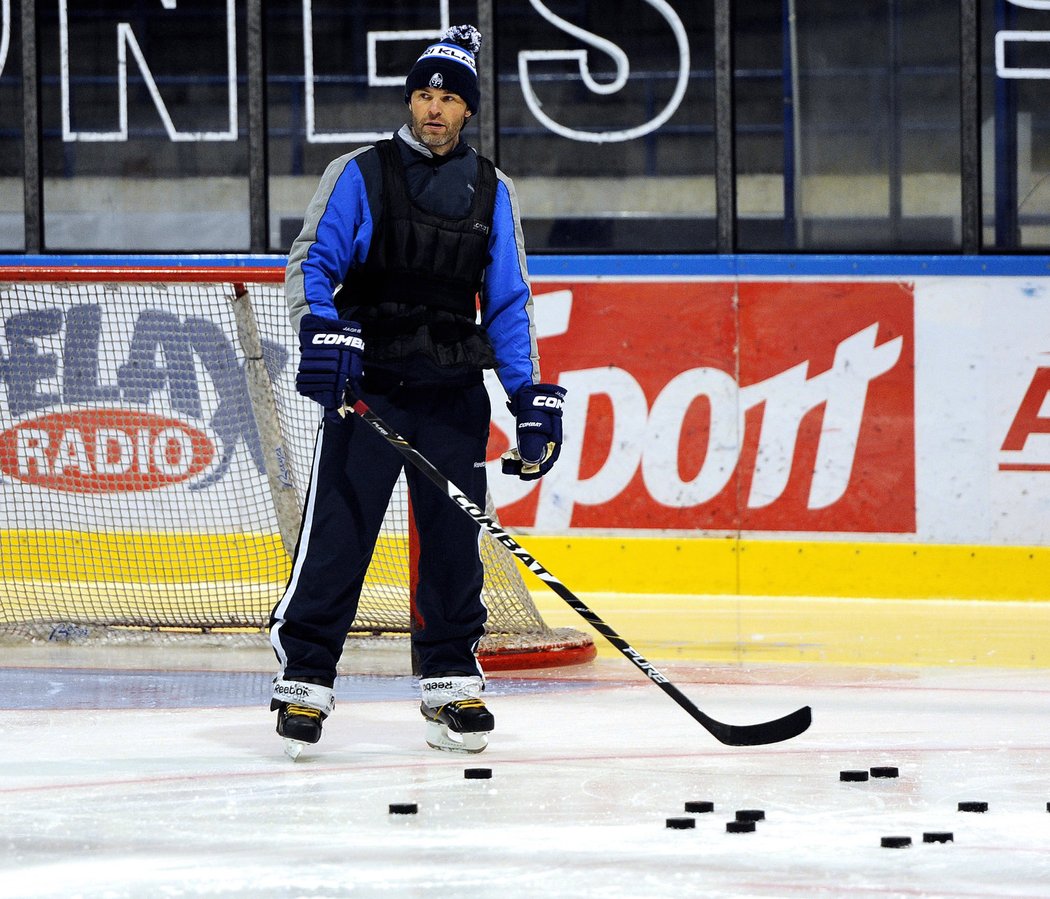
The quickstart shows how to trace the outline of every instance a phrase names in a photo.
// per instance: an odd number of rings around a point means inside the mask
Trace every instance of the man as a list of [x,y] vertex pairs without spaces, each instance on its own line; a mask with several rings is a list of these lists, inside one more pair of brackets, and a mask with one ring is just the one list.
[[[339,415],[346,385],[483,508],[486,495],[485,461],[491,411],[482,370],[495,368],[517,422],[517,447],[503,457],[503,471],[529,480],[545,475],[560,454],[563,388],[540,382],[531,296],[514,189],[510,180],[464,142],[460,133],[481,105],[475,61],[481,36],[472,25],[457,26],[424,51],[405,78],[409,122],[392,138],[335,159],[326,170],[289,254],[285,285],[290,317],[299,334],[301,355],[296,389],[323,406],[303,521],[287,589],[271,615],[271,641],[281,666],[270,703],[290,756],[320,738],[323,720],[333,711],[336,669],[388,501],[402,468],[401,457],[360,418]],[[495,722],[481,698],[484,679],[475,654],[486,620],[478,526],[411,466],[406,472],[420,543],[417,597],[418,627],[413,633],[428,744],[442,750],[480,752]]]

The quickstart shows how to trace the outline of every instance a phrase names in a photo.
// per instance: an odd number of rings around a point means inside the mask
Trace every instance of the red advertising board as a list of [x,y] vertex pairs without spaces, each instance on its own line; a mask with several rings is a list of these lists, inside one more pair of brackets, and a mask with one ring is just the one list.
[[[914,297],[911,285],[899,282],[600,281],[538,284],[534,292],[542,326],[544,294],[572,295],[565,328],[540,340],[543,377],[569,388],[565,417],[566,443],[556,468],[524,496],[500,508],[501,519],[509,525],[546,529],[575,528],[909,533],[915,531]],[[506,447],[506,436],[495,433],[491,457]]]

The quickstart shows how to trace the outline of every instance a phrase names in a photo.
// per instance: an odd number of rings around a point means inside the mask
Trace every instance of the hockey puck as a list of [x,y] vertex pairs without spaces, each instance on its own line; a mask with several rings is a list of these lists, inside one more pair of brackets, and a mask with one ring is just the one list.
[[492,770],[489,768],[468,768],[464,770],[464,775],[465,779],[490,779],[492,776]]
[[953,842],[954,838],[952,832],[923,832],[923,843],[942,843]]
[[965,801],[958,803],[958,811],[969,812],[983,813],[988,811],[988,803],[984,801]]
[[765,814],[764,810],[758,809],[744,809],[736,811],[735,816],[737,822],[755,822],[765,820]]
[[840,771],[839,780],[846,782],[856,782],[867,781],[869,778],[869,773],[865,770],[845,770]]
[[734,820],[726,822],[725,828],[727,833],[743,833],[754,832],[756,828],[754,820]]
[[696,822],[694,818],[678,817],[666,818],[666,827],[670,829],[686,829],[695,828]]
[[899,775],[899,769],[894,766],[878,766],[870,768],[870,776],[873,778],[897,778]]
[[416,803],[393,803],[389,805],[389,813],[393,815],[401,815],[416,814],[418,811],[418,807]]
[[684,811],[696,813],[709,813],[714,811],[714,803],[710,801],[686,801],[684,805]]
[[905,836],[885,836],[881,838],[881,846],[884,848],[902,848],[910,846],[913,843],[911,837]]

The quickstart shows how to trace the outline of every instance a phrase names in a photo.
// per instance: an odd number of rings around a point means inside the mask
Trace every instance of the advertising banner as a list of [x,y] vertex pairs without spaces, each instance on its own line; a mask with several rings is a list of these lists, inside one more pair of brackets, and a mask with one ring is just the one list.
[[[221,532],[273,532],[274,526],[259,436],[251,404],[227,286],[199,284],[189,287],[84,283],[43,291],[8,285],[0,287],[0,485],[0,527],[55,529],[178,529]],[[265,365],[295,410],[288,421],[313,431],[316,411],[291,388],[295,363],[291,331],[282,310],[260,316]]]
[[835,283],[682,281],[592,282],[541,285],[536,290],[543,376],[568,388],[564,427],[567,438],[558,464],[541,482],[493,486],[505,522],[548,532],[569,528],[913,533],[915,529],[914,292],[911,285],[894,282]]
[[[543,480],[524,482],[500,474],[498,458],[514,429],[499,382],[488,380],[494,406],[489,482],[502,522],[527,534],[740,535],[902,543],[1044,545],[1050,538],[1050,279],[1026,277],[812,277],[580,277],[535,279],[535,308],[543,378],[568,388],[560,461]],[[194,298],[95,286],[28,302],[5,298],[0,331],[0,487],[8,497],[1,528],[73,528],[117,520],[126,527],[273,529],[271,513],[230,497],[267,496],[259,439],[245,385],[244,364],[222,290]],[[308,462],[317,414],[311,403],[294,394],[295,344],[275,294],[260,322],[268,369],[295,433],[284,438]],[[50,496],[71,490],[94,497],[90,521],[56,520]]]
[[[1040,545],[1050,540],[1050,282],[1029,278],[919,278],[665,279],[596,278],[538,282],[535,293],[543,377],[567,386],[564,449],[557,465],[541,482],[510,482],[494,472],[490,480],[504,523],[538,533],[648,531],[693,534],[742,532],[904,542]],[[494,386],[494,459],[514,426]]]
[[917,282],[917,441],[919,536],[925,542],[1002,544],[1022,546],[1050,545],[1050,279],[1000,278],[923,279]]

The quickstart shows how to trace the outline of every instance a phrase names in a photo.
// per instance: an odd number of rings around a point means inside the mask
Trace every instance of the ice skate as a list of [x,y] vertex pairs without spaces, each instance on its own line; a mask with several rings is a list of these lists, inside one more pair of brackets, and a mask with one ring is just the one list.
[[480,753],[487,747],[489,733],[494,729],[494,717],[479,697],[484,685],[482,678],[478,676],[448,675],[421,679],[420,683],[423,700],[419,709],[426,720],[426,742],[431,748],[451,752]]
[[297,760],[306,746],[318,742],[322,732],[322,723],[335,707],[334,692],[329,686],[303,681],[287,681],[276,677],[270,709],[278,712],[276,730],[284,740],[284,752],[291,760]]

